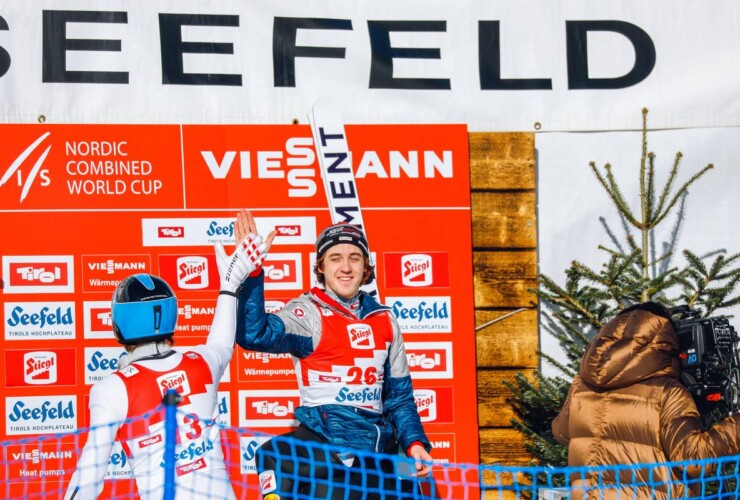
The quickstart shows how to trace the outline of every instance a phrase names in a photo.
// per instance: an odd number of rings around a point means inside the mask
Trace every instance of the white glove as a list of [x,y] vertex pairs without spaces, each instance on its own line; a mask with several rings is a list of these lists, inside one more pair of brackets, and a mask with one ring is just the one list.
[[267,248],[261,236],[250,233],[247,238],[237,245],[235,252],[231,255],[227,255],[222,244],[218,242],[215,246],[216,259],[220,277],[220,290],[228,293],[234,295],[241,284],[246,277],[260,267],[267,253]]

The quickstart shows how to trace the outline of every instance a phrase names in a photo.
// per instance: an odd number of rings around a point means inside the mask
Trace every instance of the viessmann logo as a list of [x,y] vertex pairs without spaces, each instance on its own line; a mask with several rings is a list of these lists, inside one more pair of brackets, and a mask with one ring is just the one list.
[[121,281],[131,274],[144,273],[150,272],[151,266],[150,255],[82,255],[83,292],[112,292]]
[[18,293],[74,293],[74,265],[73,256],[60,256],[2,256],[2,263],[3,275],[5,279],[4,292],[9,294]]

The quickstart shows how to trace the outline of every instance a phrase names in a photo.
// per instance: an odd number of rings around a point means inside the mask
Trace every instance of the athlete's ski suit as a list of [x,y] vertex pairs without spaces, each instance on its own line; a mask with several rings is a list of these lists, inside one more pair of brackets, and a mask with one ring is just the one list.
[[290,353],[293,357],[302,405],[295,410],[295,417],[302,424],[298,437],[313,433],[329,444],[345,449],[379,452],[393,449],[396,441],[405,451],[414,443],[421,443],[428,451],[431,447],[422,427],[414,399],[411,380],[400,329],[390,309],[363,292],[358,310],[352,313],[320,289],[315,288],[288,303],[282,310],[274,314],[266,314],[264,303],[264,272],[245,280],[239,293],[236,342],[244,349],[274,353]]

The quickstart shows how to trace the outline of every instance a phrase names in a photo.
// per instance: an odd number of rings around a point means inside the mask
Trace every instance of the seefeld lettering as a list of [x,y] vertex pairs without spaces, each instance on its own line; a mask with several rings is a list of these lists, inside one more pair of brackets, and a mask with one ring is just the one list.
[[91,357],[91,361],[87,365],[88,370],[94,372],[100,370],[117,370],[118,366],[118,358],[105,358],[104,354],[100,351],[95,351]]
[[[195,442],[191,442],[188,447],[182,450],[175,455],[175,462],[183,460],[191,460],[197,457],[201,457],[214,448],[213,442],[209,441],[202,441],[199,443]],[[160,464],[161,467],[165,467],[165,463],[163,460]]]
[[360,391],[351,391],[351,389],[347,387],[342,387],[334,401],[341,403],[346,401],[351,402],[363,403],[380,400],[382,391],[379,387],[373,388],[366,387]]
[[51,402],[47,400],[42,404],[40,408],[25,408],[26,405],[21,401],[16,402],[11,413],[8,417],[11,421],[16,422],[21,420],[25,421],[32,420],[38,420],[43,423],[48,419],[55,420],[64,418],[69,419],[76,418],[72,401],[68,401],[66,408],[60,400],[53,408]]
[[123,468],[127,462],[127,456],[123,450],[119,451],[121,452],[117,452],[111,453],[109,460],[109,464],[115,466]]
[[417,307],[403,307],[403,304],[400,300],[393,303],[393,311],[396,316],[401,319],[411,319],[420,322],[426,319],[445,319],[449,318],[449,313],[447,308],[447,304],[445,301],[440,307],[438,302],[434,302],[432,305],[428,305],[426,301],[421,301]]
[[225,226],[219,225],[217,221],[212,221],[209,226],[207,231],[207,235],[210,236],[219,235],[232,237],[234,234],[234,221]]
[[72,308],[68,306],[63,313],[61,307],[57,307],[55,311],[51,312],[50,308],[45,306],[37,313],[24,313],[24,309],[20,306],[16,306],[11,312],[8,321],[8,326],[29,325],[33,325],[42,328],[48,325],[71,325],[73,321],[72,318]]

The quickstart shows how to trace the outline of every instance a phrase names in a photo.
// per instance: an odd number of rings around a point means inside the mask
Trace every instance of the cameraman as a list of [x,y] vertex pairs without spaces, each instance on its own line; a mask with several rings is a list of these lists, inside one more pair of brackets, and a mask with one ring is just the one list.
[[[563,444],[568,444],[568,466],[605,466],[621,464],[642,464],[713,458],[740,453],[740,415],[733,415],[704,430],[700,416],[692,396],[680,381],[680,365],[678,340],[672,324],[670,312],[660,304],[649,302],[627,308],[606,324],[588,346],[581,362],[579,375],[574,379],[564,406],[552,424],[553,436]],[[571,498],[672,498],[689,496],[702,485],[696,478],[702,474],[701,467],[688,467],[685,471],[663,467],[636,467],[622,470],[618,478],[615,469],[573,474],[571,482]],[[691,491],[686,491],[687,479],[691,481]]]

